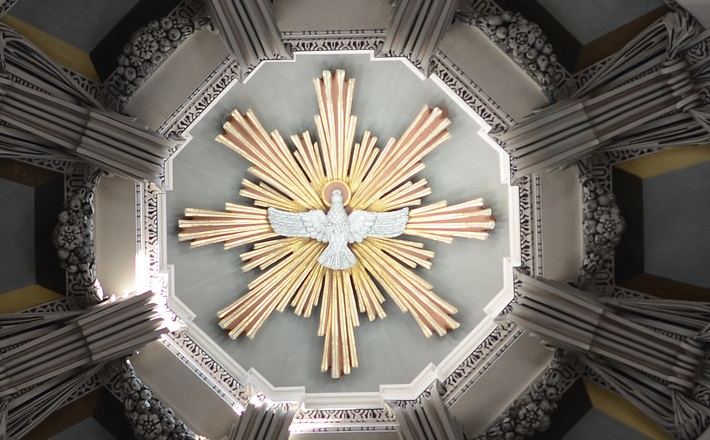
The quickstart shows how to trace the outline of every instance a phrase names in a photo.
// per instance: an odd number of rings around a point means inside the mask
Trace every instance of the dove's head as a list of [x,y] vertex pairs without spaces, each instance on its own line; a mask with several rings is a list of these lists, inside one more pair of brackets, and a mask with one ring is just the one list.
[[331,193],[331,204],[339,203],[343,203],[342,191],[339,189],[334,189]]

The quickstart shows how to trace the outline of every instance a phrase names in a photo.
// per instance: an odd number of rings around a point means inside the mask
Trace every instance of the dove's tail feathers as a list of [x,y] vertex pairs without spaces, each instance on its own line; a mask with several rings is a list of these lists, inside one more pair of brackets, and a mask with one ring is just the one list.
[[347,245],[338,246],[334,243],[330,243],[318,258],[318,262],[325,267],[337,270],[343,270],[351,267],[356,263],[357,259]]

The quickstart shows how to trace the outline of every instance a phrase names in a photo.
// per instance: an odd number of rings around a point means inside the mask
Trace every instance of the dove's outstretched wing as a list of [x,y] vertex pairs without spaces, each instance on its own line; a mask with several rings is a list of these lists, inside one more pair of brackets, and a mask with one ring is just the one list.
[[359,210],[355,210],[349,215],[350,233],[348,240],[350,243],[355,242],[360,242],[369,236],[377,237],[392,238],[396,237],[402,234],[406,227],[408,220],[408,214],[409,208],[403,208],[398,210],[389,212],[374,212]]
[[328,242],[329,238],[326,232],[327,216],[322,210],[313,210],[306,212],[289,212],[270,207],[268,209],[268,219],[273,230],[278,234],[287,237],[309,237],[322,242]]

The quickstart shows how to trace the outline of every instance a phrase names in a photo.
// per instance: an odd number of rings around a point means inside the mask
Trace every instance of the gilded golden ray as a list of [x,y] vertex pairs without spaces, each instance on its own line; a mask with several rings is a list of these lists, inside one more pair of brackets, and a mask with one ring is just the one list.
[[[359,313],[364,313],[370,321],[385,317],[383,291],[405,312],[411,313],[427,338],[435,333],[441,336],[460,325],[451,317],[458,310],[433,292],[430,284],[412,270],[417,267],[430,268],[434,253],[425,249],[422,243],[395,238],[368,238],[349,246],[357,258],[357,264],[345,270],[328,269],[319,263],[317,259],[327,244],[308,238],[284,238],[275,233],[270,224],[267,209],[271,207],[293,212],[328,209],[329,204],[323,191],[328,184],[348,188],[348,209],[382,212],[421,205],[422,199],[432,193],[426,180],[410,181],[413,177],[424,170],[423,158],[450,137],[447,128],[450,123],[444,109],[423,107],[399,140],[390,139],[382,150],[376,148],[377,138],[365,131],[359,143],[355,142],[356,117],[351,112],[355,80],[345,78],[345,72],[339,69],[334,75],[328,71],[314,81],[320,111],[315,120],[319,143],[312,141],[309,132],[290,137],[295,149],[290,149],[278,131],[267,133],[250,109],[243,115],[235,109],[217,140],[254,164],[248,171],[258,179],[259,184],[243,179],[239,195],[253,200],[254,207],[227,203],[225,212],[188,208],[180,222],[180,241],[190,241],[192,247],[222,242],[226,249],[253,243],[253,249],[240,254],[245,272],[257,268],[262,272],[248,287],[248,293],[218,312],[221,326],[235,339],[242,334],[252,338],[274,310],[283,311],[290,305],[298,316],[310,317],[316,305],[321,307],[318,335],[325,338],[321,370],[330,370],[332,377],[337,378],[358,366],[354,327],[359,326]],[[490,209],[484,208],[481,198],[450,206],[444,201],[411,209],[404,234],[449,243],[456,237],[486,239],[494,224]]]

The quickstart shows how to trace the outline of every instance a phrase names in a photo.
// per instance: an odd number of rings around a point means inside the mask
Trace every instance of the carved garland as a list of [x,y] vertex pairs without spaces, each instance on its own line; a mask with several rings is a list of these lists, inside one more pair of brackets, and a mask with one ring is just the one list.
[[535,81],[541,86],[542,90],[550,100],[555,100],[558,87],[567,82],[570,76],[568,72],[561,66],[553,52],[553,48],[538,25],[528,20],[521,14],[502,10],[492,2],[483,1],[475,3],[473,12],[458,12],[455,17],[456,21],[478,28],[495,44],[502,50],[508,54],[513,61]]
[[78,307],[83,308],[101,301],[103,297],[102,289],[97,279],[94,240],[94,225],[92,217],[94,212],[94,191],[101,178],[105,173],[101,171],[94,171],[85,181],[82,186],[73,191],[64,203],[64,209],[59,213],[57,226],[53,230],[52,238],[58,253],[60,267],[66,271],[67,277],[67,297],[71,300],[76,302]]
[[609,182],[601,180],[595,177],[592,171],[590,161],[578,163],[579,171],[579,176],[582,186],[583,228],[584,258],[578,279],[577,284],[580,289],[585,290],[590,287],[599,268],[606,267],[613,265],[614,249],[620,241],[626,225],[617,204]]
[[104,369],[108,375],[106,387],[123,403],[125,414],[137,439],[144,440],[208,440],[192,432],[175,414],[171,408],[164,405],[153,393],[136,375],[129,361],[125,359],[109,365]]
[[186,39],[197,31],[206,28],[211,30],[211,24],[206,15],[206,10],[203,3],[195,0],[185,0],[167,16],[159,19],[150,21],[147,25],[134,31],[129,40],[123,47],[123,53],[116,58],[118,67],[102,84],[103,98],[107,104],[119,111],[123,110],[129,99],[145,82]]
[[646,148],[637,150],[626,150],[599,152],[594,154],[580,166],[580,179],[583,184],[583,206],[585,219],[583,219],[584,249],[585,254],[577,283],[586,290],[604,294],[608,294],[613,290],[614,282],[614,255],[615,247],[621,239],[625,226],[625,221],[621,216],[612,191],[612,168],[616,164],[659,151],[659,148]]
[[484,433],[472,439],[475,440],[522,440],[538,433],[546,431],[550,425],[552,415],[556,409],[559,401],[564,393],[580,375],[571,364],[573,357],[562,350],[557,350],[551,363],[540,379],[532,385],[506,409]]

